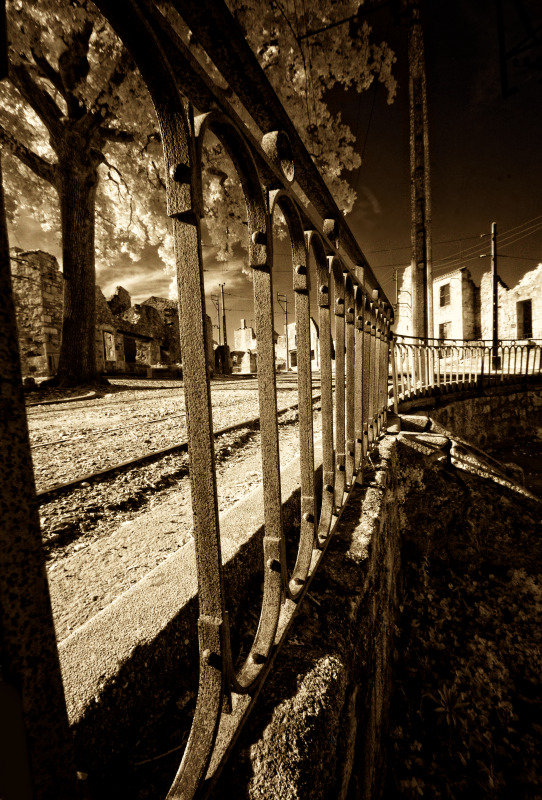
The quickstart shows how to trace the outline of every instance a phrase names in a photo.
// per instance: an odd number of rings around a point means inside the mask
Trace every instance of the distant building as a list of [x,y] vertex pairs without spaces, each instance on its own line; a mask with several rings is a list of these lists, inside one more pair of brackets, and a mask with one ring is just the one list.
[[256,334],[253,328],[246,325],[246,321],[243,317],[240,321],[240,327],[234,331],[234,347],[231,352],[232,370],[235,373],[247,374],[257,372],[257,341]]
[[[293,322],[288,325],[287,330],[288,334],[286,343],[286,335],[279,335],[276,346],[276,358],[277,364],[283,363],[286,369],[286,345],[288,350],[288,368],[297,371],[297,353],[298,349],[297,338],[297,330],[296,323]],[[318,371],[320,368],[320,354],[319,327],[315,321],[311,316],[310,321],[310,347],[311,369]]]
[[[492,312],[493,304],[491,271],[482,274],[480,287],[476,286],[467,268],[461,268],[433,279],[433,315],[434,337],[440,339],[491,340],[493,327]],[[499,277],[498,282],[498,336],[500,340],[542,338],[542,264],[528,272],[514,288],[509,288]],[[393,330],[399,335],[412,336],[410,266],[404,270],[399,286]]]
[[240,321],[240,327],[234,331],[234,351],[239,352],[244,352],[248,351],[257,352],[257,344],[256,333],[252,327],[246,325],[246,320],[242,318]]
[[[542,339],[542,263],[536,268],[526,273],[516,286],[510,289],[499,279],[498,288],[498,333],[499,339]],[[481,280],[481,321],[482,339],[492,339],[492,282],[490,273],[485,273]]]
[[480,289],[475,284],[468,269],[464,267],[433,279],[433,300],[434,336],[439,339],[459,339],[472,340],[480,337],[479,311],[480,305]]
[[[152,366],[170,367],[181,364],[181,355],[178,306],[176,302],[165,298],[152,296],[142,303],[132,306],[130,294],[121,286],[117,287],[112,297],[107,301],[100,288],[96,286],[96,360],[98,372],[108,374],[128,372],[147,375]],[[46,377],[56,374],[61,341],[63,310],[63,277],[55,257],[42,251],[24,251],[14,247],[11,251],[11,270],[23,376]],[[214,370],[211,318],[206,315],[205,324],[207,359],[211,375]]]
[[24,251],[19,248],[14,248],[10,251],[13,292],[18,329],[19,347],[23,376],[49,376],[55,374],[58,364],[62,326],[63,278],[55,257],[40,250],[34,251]]

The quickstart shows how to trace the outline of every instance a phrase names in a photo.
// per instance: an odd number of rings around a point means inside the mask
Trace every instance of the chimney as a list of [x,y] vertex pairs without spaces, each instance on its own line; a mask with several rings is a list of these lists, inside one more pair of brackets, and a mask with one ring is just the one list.
[[243,318],[241,318],[240,323],[240,329],[245,329],[246,327],[246,320]]

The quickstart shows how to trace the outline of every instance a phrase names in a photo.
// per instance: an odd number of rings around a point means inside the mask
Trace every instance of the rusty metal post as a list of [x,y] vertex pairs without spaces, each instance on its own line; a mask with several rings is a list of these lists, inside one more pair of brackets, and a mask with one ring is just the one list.
[[345,487],[345,462],[346,458],[345,449],[345,419],[346,415],[345,404],[345,292],[342,271],[336,260],[332,258],[331,263],[334,284],[335,312],[335,416],[336,448],[336,468],[334,502],[336,509],[342,506]]
[[355,438],[354,401],[355,387],[354,383],[355,371],[355,344],[354,339],[355,335],[354,320],[355,316],[354,299],[354,287],[351,277],[345,272],[345,320],[346,328],[345,335],[346,359],[345,364],[346,376],[346,485],[348,490],[351,488],[355,469],[354,463],[355,453]]
[[361,286],[357,286],[355,293],[355,391],[354,406],[355,428],[355,468],[358,473],[357,482],[361,484],[363,477],[363,334],[363,320],[364,298]]
[[[37,800],[68,800],[77,797],[77,782],[50,601],[36,500],[35,485],[22,386],[16,321],[11,284],[9,250],[0,170],[0,506],[2,521],[0,528],[0,660],[2,681],[0,685],[1,714],[0,797],[12,800],[20,800],[31,796]],[[28,767],[28,756],[32,772],[31,779]]]

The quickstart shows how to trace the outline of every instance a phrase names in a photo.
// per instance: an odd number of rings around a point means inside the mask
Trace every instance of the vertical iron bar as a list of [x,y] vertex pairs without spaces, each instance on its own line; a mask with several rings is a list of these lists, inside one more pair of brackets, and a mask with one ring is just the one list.
[[[316,530],[316,514],[314,480],[314,455],[313,432],[310,320],[310,303],[307,259],[303,233],[300,229],[297,242],[295,232],[291,231],[294,262],[295,309],[298,364],[297,368],[301,488],[301,515],[300,540],[297,558],[290,583],[290,592],[298,592],[304,583],[309,570]],[[296,283],[303,284],[303,288],[297,287]]]
[[[333,436],[333,397],[332,374],[332,343],[330,309],[330,277],[329,268],[323,246],[319,246],[314,249],[317,270],[320,342],[321,397],[322,417],[322,450],[323,472],[322,504],[318,528],[318,540],[321,545],[328,536],[331,524],[333,511],[334,473],[335,464]],[[309,247],[313,233],[307,235],[307,243]]]
[[357,285],[355,293],[355,387],[354,407],[355,427],[355,469],[358,473],[358,483],[362,483],[363,457],[363,334],[363,322],[364,296],[361,287]]
[[342,269],[336,260],[331,258],[331,268],[333,273],[335,305],[335,395],[336,469],[334,502],[337,509],[342,507],[346,481],[345,476],[345,346],[345,293]]
[[375,399],[376,377],[377,372],[376,363],[376,316],[375,303],[371,300],[369,305],[370,309],[370,374],[370,388],[369,397],[368,420],[368,445],[370,450],[376,438],[374,426],[375,408]]
[[354,464],[355,452],[355,434],[354,401],[355,390],[354,375],[355,344],[354,339],[355,334],[354,323],[355,312],[354,301],[354,288],[352,280],[349,274],[345,272],[345,299],[346,313],[345,317],[346,329],[345,337],[346,355],[346,459],[345,463],[346,471],[346,486],[348,491],[352,485],[355,468]]
[[365,459],[369,450],[370,403],[371,383],[371,321],[370,302],[368,296],[364,292],[363,331],[364,342],[363,347],[363,388],[362,407],[363,429],[363,459]]
[[192,218],[173,218],[173,228],[179,295],[181,344],[189,445],[189,458],[197,572],[198,576],[199,615],[198,626],[200,653],[200,675],[198,696],[194,720],[183,760],[167,797],[171,800],[192,796],[204,777],[219,723],[225,686],[224,605],[221,555],[216,488],[213,429],[208,367],[206,355],[205,304],[203,293],[203,266],[201,254],[199,220],[195,214]]
[[[5,730],[3,760],[7,772],[0,779],[1,794],[10,790],[12,798],[28,798],[32,795],[37,800],[67,800],[78,796],[77,782],[50,600],[41,535],[21,375],[17,327],[11,280],[9,247],[0,167],[0,507],[3,511],[0,535],[0,694],[2,705],[0,724]],[[28,755],[33,773],[29,776]]]

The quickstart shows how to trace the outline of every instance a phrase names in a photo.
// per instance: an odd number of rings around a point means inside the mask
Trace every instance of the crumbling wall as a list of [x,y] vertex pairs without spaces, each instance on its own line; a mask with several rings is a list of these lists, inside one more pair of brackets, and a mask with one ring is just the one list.
[[63,278],[55,257],[42,251],[23,251],[15,247],[11,252],[11,272],[19,338],[19,346],[23,376],[46,376],[54,374],[57,368],[61,337],[63,300]]
[[[531,338],[538,339],[542,338],[542,263],[537,268],[526,273],[516,286],[510,289],[499,279],[498,288],[498,333],[499,339],[526,339]],[[491,273],[487,272],[481,277],[481,292],[482,338],[492,340],[492,280]],[[531,331],[529,335],[525,335],[522,324],[521,316],[517,305],[530,300],[531,308]]]

